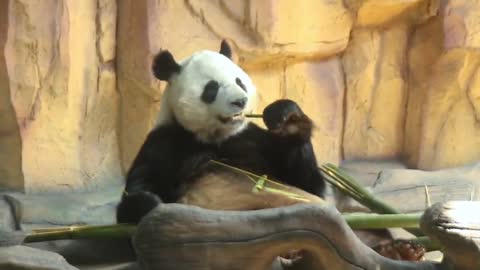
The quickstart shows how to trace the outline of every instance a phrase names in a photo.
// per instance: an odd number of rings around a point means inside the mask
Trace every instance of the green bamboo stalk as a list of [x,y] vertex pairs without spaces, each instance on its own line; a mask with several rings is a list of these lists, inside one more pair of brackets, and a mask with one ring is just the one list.
[[421,214],[361,214],[356,213],[352,214],[344,214],[343,216],[349,226],[353,229],[375,229],[398,228],[418,228]]
[[81,226],[66,227],[49,229],[44,229],[36,230],[26,235],[23,242],[27,243],[58,240],[75,239],[121,239],[130,237],[136,231],[136,226],[129,224],[116,224],[112,225]]
[[264,116],[261,114],[245,114],[245,117],[250,118],[261,118]]
[[[43,229],[37,229],[25,235],[23,242],[17,244],[61,240],[88,239],[128,239],[136,232],[136,225],[130,224],[112,224],[114,225],[78,226]],[[372,214],[357,213],[353,214],[342,214],[348,225],[353,229],[368,229],[405,228],[418,228],[421,214]],[[427,237],[419,237],[412,240],[415,243],[423,245],[429,251],[438,250],[442,247],[438,243],[431,240]]]
[[420,237],[419,237],[411,239],[412,242],[423,246],[427,252],[440,250],[442,249],[441,245],[437,242],[426,236],[422,236]]
[[[400,212],[382,201],[378,199],[366,189],[360,185],[347,173],[341,169],[332,164],[326,164],[320,167],[320,169],[327,177],[327,181],[336,186],[339,181],[341,185],[346,186],[355,193],[355,197],[358,202],[372,210],[374,212],[380,214],[400,214]],[[341,191],[345,191],[345,189],[340,188]],[[351,195],[348,192],[347,195]]]
[[[386,203],[381,200],[377,198],[370,192],[357,183],[350,175],[340,168],[332,164],[325,164],[318,168],[324,176],[325,180],[337,188],[342,192],[351,197],[374,212],[380,214],[400,214],[400,212]],[[424,235],[422,231],[417,228],[406,228],[406,230],[418,237]]]
[[[127,238],[133,235],[137,226],[130,224],[115,224],[111,225],[77,226],[48,229],[39,229],[27,234],[24,240],[26,243],[57,240],[74,239],[110,239]],[[353,229],[374,229],[397,228],[418,228],[421,214],[389,214],[385,215],[375,214],[356,214],[342,214],[348,225]]]

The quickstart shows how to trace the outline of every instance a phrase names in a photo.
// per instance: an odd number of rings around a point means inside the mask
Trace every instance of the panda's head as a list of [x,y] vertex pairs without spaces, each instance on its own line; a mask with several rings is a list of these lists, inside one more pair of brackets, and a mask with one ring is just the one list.
[[226,42],[222,41],[220,52],[208,51],[200,51],[185,59],[177,62],[169,51],[162,51],[155,56],[152,67],[155,78],[169,82],[162,97],[160,112],[157,121],[157,126],[177,121],[180,125],[194,134],[201,141],[210,143],[219,142],[243,130],[248,125],[244,115],[253,111],[256,99],[256,89],[248,75],[231,60],[231,49]]

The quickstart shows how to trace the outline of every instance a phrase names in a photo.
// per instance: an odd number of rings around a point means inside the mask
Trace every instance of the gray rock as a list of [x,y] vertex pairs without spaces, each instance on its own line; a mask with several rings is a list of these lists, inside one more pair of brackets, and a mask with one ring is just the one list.
[[0,247],[0,269],[17,270],[79,270],[69,264],[68,264],[63,257],[55,253],[23,246],[13,246],[9,247]]
[[421,221],[421,229],[431,238],[439,242],[444,248],[446,264],[456,270],[465,270],[480,269],[480,202],[453,201],[446,203],[439,203],[426,210]]
[[119,264],[109,265],[102,265],[84,266],[80,267],[81,270],[142,270],[139,265],[135,262],[132,262],[128,263]]
[[190,270],[194,269],[225,270],[242,270],[247,269],[264,270],[271,269],[278,256],[292,249],[304,249],[307,255],[288,269],[315,270],[331,269],[340,270],[376,270],[380,269],[399,270],[440,270],[440,264],[429,262],[414,263],[389,260],[377,254],[358,239],[336,209],[328,205],[312,204],[300,204],[286,207],[253,211],[214,211],[186,205],[170,204],[159,206],[148,214],[140,223],[134,236],[133,241],[139,263],[147,270]]
[[10,205],[3,197],[0,197],[0,230],[3,231],[11,231],[15,229],[15,220],[13,216],[13,210]]
[[373,187],[372,192],[379,198],[402,212],[414,212],[423,211],[431,205],[440,202],[444,202],[458,200],[470,201],[471,200],[480,200],[480,162],[462,167],[432,171],[411,170],[403,169],[391,169],[382,171]]
[[402,162],[395,160],[348,160],[342,162],[340,166],[343,169],[353,177],[354,177],[357,182],[366,187],[373,186],[379,175],[381,171],[385,170],[396,169],[406,169],[406,166]]
[[57,253],[64,257],[67,261],[73,265],[79,266],[100,265],[104,264],[109,265],[116,265],[125,263],[135,261],[135,256],[132,248],[129,239],[100,239],[96,240],[90,239],[83,239],[79,240],[63,240],[44,242],[26,244],[28,246]]
[[10,193],[5,195],[5,197],[14,209],[15,218],[22,229],[29,229],[40,226],[45,227],[41,224],[56,225],[93,224],[111,224],[116,222],[115,213],[115,209],[121,195],[121,188],[113,188],[107,191],[97,191],[89,193],[28,194]]

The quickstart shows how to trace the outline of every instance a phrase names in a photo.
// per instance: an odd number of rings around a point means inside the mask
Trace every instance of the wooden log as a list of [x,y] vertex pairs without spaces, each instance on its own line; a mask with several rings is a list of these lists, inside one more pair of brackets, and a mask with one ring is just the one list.
[[456,270],[467,270],[480,269],[480,201],[452,201],[444,203],[438,203],[426,210],[421,220],[421,228],[430,238],[439,242],[444,248],[445,260],[445,264]]
[[251,211],[229,211],[209,210],[197,207],[178,204],[165,204],[158,207],[145,216],[138,226],[133,241],[139,262],[145,269],[152,270],[190,270],[194,269],[225,270],[242,270],[246,269],[265,270],[270,269],[279,256],[295,249],[305,250],[303,258],[285,269],[319,270],[325,269],[348,270],[352,269],[377,270],[381,269],[398,270],[439,270],[440,265],[432,262],[407,262],[390,260],[379,255],[359,240],[337,210],[331,206],[319,204],[300,204],[284,207]]

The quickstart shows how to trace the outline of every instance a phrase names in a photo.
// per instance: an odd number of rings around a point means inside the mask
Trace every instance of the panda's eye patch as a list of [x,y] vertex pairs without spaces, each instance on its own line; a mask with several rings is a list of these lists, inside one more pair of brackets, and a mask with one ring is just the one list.
[[203,94],[202,92],[201,99],[202,101],[208,104],[213,103],[215,100],[219,89],[219,85],[217,81],[213,80],[210,80],[204,87]]
[[240,78],[237,77],[235,81],[238,86],[240,86],[246,93],[246,88],[245,86],[240,79]]

